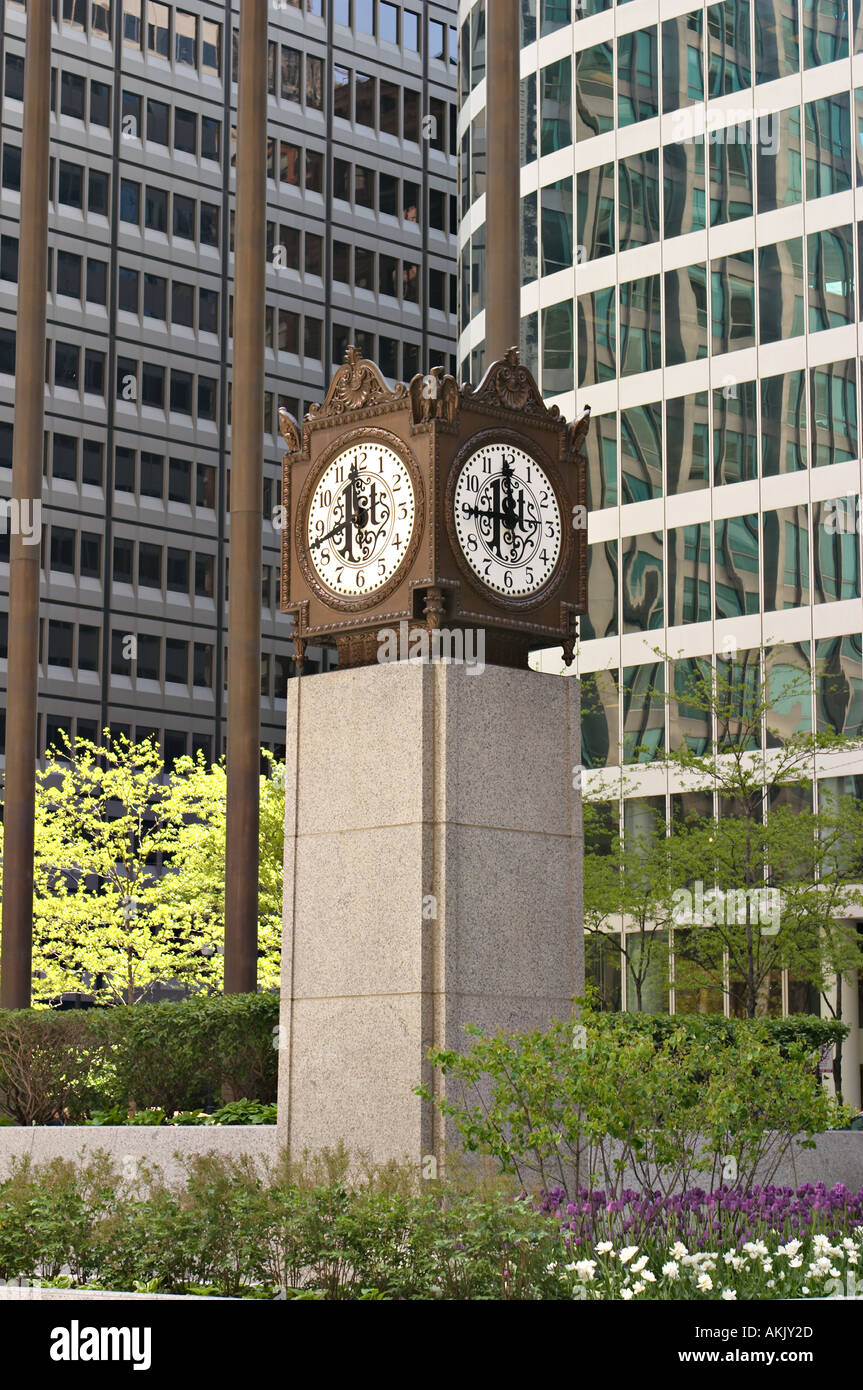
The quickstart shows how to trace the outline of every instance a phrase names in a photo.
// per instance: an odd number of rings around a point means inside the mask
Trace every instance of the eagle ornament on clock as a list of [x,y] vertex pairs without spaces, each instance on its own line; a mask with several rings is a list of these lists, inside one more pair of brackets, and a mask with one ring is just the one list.
[[288,450],[284,458],[282,500],[282,610],[294,616],[294,646],[301,667],[307,641],[336,645],[340,666],[372,665],[379,658],[381,629],[483,629],[487,662],[525,668],[530,651],[561,644],[567,664],[572,661],[578,616],[586,611],[586,461],[581,449],[589,426],[589,407],[574,425],[543,402],[535,382],[514,348],[489,367],[478,387],[460,386],[440,368],[390,388],[376,366],[350,346],[322,404],[311,408],[301,427],[283,410],[279,422]]

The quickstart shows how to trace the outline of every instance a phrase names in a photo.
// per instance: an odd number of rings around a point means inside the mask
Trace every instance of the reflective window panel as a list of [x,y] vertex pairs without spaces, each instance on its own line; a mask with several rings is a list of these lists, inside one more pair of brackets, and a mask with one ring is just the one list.
[[618,125],[624,126],[651,118],[659,114],[657,28],[653,26],[618,38]]
[[714,543],[716,574],[715,591],[715,615],[717,619],[741,616],[759,611],[759,517],[751,514],[716,522],[714,526]]
[[706,268],[702,264],[665,272],[665,318],[666,366],[698,360],[708,355],[708,321]]
[[772,611],[802,607],[810,602],[808,506],[802,505],[764,512],[762,525],[764,604],[765,610]]
[[704,99],[704,80],[702,50],[703,13],[700,10],[662,22],[663,112],[674,111]]
[[590,545],[588,551],[588,586],[591,597],[589,613],[580,617],[581,637],[585,640],[618,635],[618,542],[614,540]]
[[808,436],[806,390],[806,376],[802,370],[764,378],[760,382],[762,471],[764,476],[773,476],[783,473],[794,472],[808,467]]
[[616,294],[614,286],[578,297],[578,337],[579,387],[587,386],[614,379],[617,365],[616,348]]
[[615,249],[614,210],[615,186],[614,163],[609,163],[578,173],[576,186],[577,226],[577,242],[579,250],[579,261],[586,261],[613,254]]
[[795,106],[773,114],[759,125],[760,133],[768,137],[757,141],[758,211],[765,212],[802,202],[803,193],[800,108]]
[[616,412],[591,419],[591,425],[584,446],[587,462],[588,502],[589,512],[616,505],[619,499],[617,455],[617,417]]
[[810,370],[810,390],[814,451],[813,464],[817,467],[848,461],[857,458],[858,440],[856,377],[856,362],[852,359]]
[[717,354],[755,345],[755,313],[754,254],[750,251],[715,260],[711,262],[712,298],[712,353]]
[[620,373],[624,376],[662,368],[661,298],[659,274],[637,280],[625,282],[620,287]]
[[708,522],[669,529],[668,535],[669,610],[669,624],[673,626],[710,621],[711,617],[710,576],[710,528]]
[[797,0],[755,0],[755,79],[757,83],[774,80],[799,71],[799,33]]
[[572,206],[573,184],[572,176],[541,188],[542,274],[547,275],[566,269],[571,269],[573,265],[573,210]]
[[714,484],[732,483],[757,478],[757,431],[756,382],[733,382],[713,391]]
[[860,598],[860,538],[856,526],[857,497],[838,497],[813,504],[814,558],[814,586],[816,603]]
[[665,744],[664,663],[656,662],[623,668],[623,734],[625,763],[650,762]]
[[641,501],[662,495],[662,406],[657,404],[634,407],[621,411],[621,478],[623,502]]
[[663,542],[661,533],[650,533],[621,539],[622,577],[623,632],[639,632],[662,627],[664,622],[663,578]]
[[[709,432],[708,393],[705,391],[666,400],[666,445],[667,487],[669,495],[703,489],[709,485]],[[669,591],[671,595],[674,591],[672,581]],[[671,566],[671,556],[669,552],[669,566]]]
[[[590,768],[619,764],[619,720],[618,673],[616,669],[581,675],[582,759],[584,766]],[[582,637],[584,636],[586,620],[584,616],[580,620]]]
[[665,146],[663,153],[663,192],[665,227],[665,237],[672,237],[703,229],[706,225],[705,145],[701,136]]
[[619,222],[620,250],[625,250],[631,247],[658,241],[660,236],[659,153],[657,149],[619,160],[618,167]]
[[817,726],[819,730],[832,730],[840,734],[856,738],[863,736],[863,638],[859,632],[852,635],[816,640],[816,708]]
[[581,50],[576,56],[576,90],[577,94],[576,125],[577,139],[582,140],[614,129],[613,49],[611,42],[606,42]]

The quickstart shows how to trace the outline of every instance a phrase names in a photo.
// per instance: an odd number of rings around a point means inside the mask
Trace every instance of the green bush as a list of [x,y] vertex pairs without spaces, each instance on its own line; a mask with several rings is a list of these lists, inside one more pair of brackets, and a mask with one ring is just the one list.
[[601,1017],[615,1021],[615,1026],[632,1034],[647,1034],[658,1044],[672,1034],[682,1029],[688,1036],[725,1046],[735,1045],[754,1029],[766,1040],[778,1047],[781,1055],[786,1056],[797,1045],[813,1050],[843,1041],[849,1033],[849,1025],[839,1020],[811,1015],[801,1015],[753,1020],[726,1017],[722,1015],[692,1015],[643,1014],[606,1012]]
[[138,1110],[157,1106],[168,1112],[196,1109],[222,1099],[225,1088],[233,1099],[242,1096],[269,1102],[276,1098],[278,1053],[273,1044],[273,1031],[278,1021],[278,998],[273,994],[254,994],[196,998],[177,1003],[144,1004],[101,1012],[93,1021],[94,1030],[106,1045],[114,1069],[116,1101],[130,1101]]
[[434,1103],[452,1123],[466,1151],[489,1156],[526,1186],[558,1187],[569,1193],[595,1184],[618,1196],[627,1185],[668,1195],[707,1178],[712,1188],[724,1181],[749,1187],[756,1169],[767,1183],[795,1138],[808,1145],[813,1135],[845,1121],[847,1112],[823,1089],[815,1074],[817,1049],[787,1035],[781,1038],[762,1022],[675,1017],[658,1020],[640,1015],[595,1013],[584,1007],[579,1024],[557,1022],[544,1032],[486,1037],[476,1032],[469,1053],[438,1049],[428,1055],[445,1077],[445,1094],[424,1085],[417,1093]]
[[278,1053],[273,1041],[280,1003],[274,994],[253,994],[191,999],[180,1003],[137,1004],[106,1010],[68,1011],[0,1011],[0,1110],[22,1124],[49,1123],[62,1117],[76,1124],[95,1112],[114,1113],[119,1124],[130,1110],[192,1111],[227,1100],[272,1104],[276,1098]]
[[[58,1161],[38,1166],[23,1161],[0,1187],[0,1277],[144,1292],[224,1294],[233,1297],[375,1300],[385,1299],[444,1300],[626,1298],[715,1298],[730,1288],[744,1298],[789,1298],[846,1291],[826,1276],[842,1271],[852,1279],[863,1248],[863,1194],[817,1192],[810,1188],[747,1206],[710,1202],[704,1192],[663,1204],[584,1202],[570,1206],[519,1198],[500,1183],[423,1182],[416,1165],[389,1166],[370,1171],[355,1187],[337,1180],[313,1181],[322,1170],[341,1167],[342,1155],[330,1152],[298,1165],[261,1170],[252,1162],[202,1154],[186,1162],[186,1184],[169,1188],[155,1172],[122,1177],[103,1153],[78,1166]],[[793,1211],[795,1240],[788,1243],[787,1216]],[[681,1259],[678,1239],[691,1254]]]
[[94,1035],[85,1012],[4,1011],[0,1011],[0,1113],[22,1125],[47,1124],[64,1120],[76,1122],[104,1097],[100,1079],[104,1069],[104,1048]]

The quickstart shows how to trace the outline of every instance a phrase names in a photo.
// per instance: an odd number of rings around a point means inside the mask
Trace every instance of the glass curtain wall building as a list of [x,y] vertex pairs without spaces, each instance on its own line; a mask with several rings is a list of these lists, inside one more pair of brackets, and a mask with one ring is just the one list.
[[[733,659],[742,680],[765,648],[781,726],[863,734],[863,670],[860,532],[860,361],[863,350],[863,8],[836,0],[733,0],[697,5],[668,0],[521,1],[521,349],[545,396],[572,418],[589,405],[590,613],[582,622],[578,661],[585,707],[583,759],[597,797],[617,796],[624,776],[634,776],[638,795],[620,799],[624,826],[644,824],[646,811],[708,810],[710,802],[677,793],[651,753],[693,734],[692,712],[651,692],[673,690],[694,658]],[[460,369],[476,378],[484,356],[485,4],[459,5]],[[766,1005],[773,1012],[817,1009],[812,989],[778,971]],[[659,980],[644,998],[649,1009],[705,1007]],[[612,949],[603,966],[617,1004],[633,1006],[625,970]],[[811,698],[782,702],[783,673],[789,668],[811,672]],[[863,769],[845,764],[831,788],[863,794]],[[846,1071],[859,1086],[860,1033],[854,1031]],[[863,1022],[857,987],[847,990],[845,1018]],[[708,1007],[738,1008],[732,987]]]
[[[168,759],[198,747],[217,756],[224,737],[229,539],[230,384],[239,3],[53,0],[48,331],[43,511],[40,747],[64,730],[90,737],[107,724],[137,736],[157,731]],[[283,0],[270,6],[268,68],[266,387],[264,414],[262,741],[279,751],[284,742],[285,683],[294,672],[289,619],[279,613],[279,534],[270,520],[279,500],[282,447],[277,425],[280,405],[300,417],[324,392],[351,339],[393,379],[440,364],[454,370],[456,341],[455,4],[389,0]],[[0,0],[0,498],[10,496],[26,9],[21,0]],[[3,746],[9,537],[0,529],[0,754]],[[312,671],[328,661],[328,652],[309,650]]]

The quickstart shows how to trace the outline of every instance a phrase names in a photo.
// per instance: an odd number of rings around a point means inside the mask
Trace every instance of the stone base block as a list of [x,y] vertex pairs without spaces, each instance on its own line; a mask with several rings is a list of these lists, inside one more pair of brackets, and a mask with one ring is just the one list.
[[448,1136],[431,1106],[413,1095],[413,1086],[432,1077],[425,1056],[432,1045],[467,1049],[466,1024],[488,1032],[543,1027],[554,1017],[567,1017],[583,985],[580,804],[571,773],[580,760],[578,684],[575,679],[514,669],[397,663],[334,671],[288,683],[282,1015],[278,1134],[295,1155],[339,1141],[379,1159],[443,1155]]

